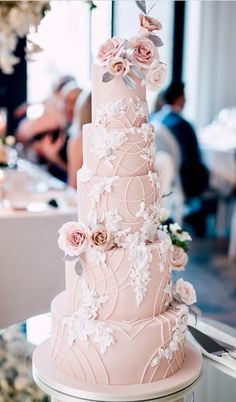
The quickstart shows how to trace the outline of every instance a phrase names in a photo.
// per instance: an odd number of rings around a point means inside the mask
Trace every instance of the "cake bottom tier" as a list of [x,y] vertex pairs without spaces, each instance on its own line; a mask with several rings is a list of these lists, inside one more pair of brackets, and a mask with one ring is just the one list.
[[185,337],[188,314],[188,308],[180,304],[173,309],[168,309],[165,313],[147,319],[129,322],[125,321],[114,321],[86,320],[83,315],[72,312],[67,305],[65,291],[56,297],[52,303],[52,345],[51,356],[53,364],[66,374],[83,382],[115,385],[148,383],[166,378],[174,374],[181,366],[184,360]]

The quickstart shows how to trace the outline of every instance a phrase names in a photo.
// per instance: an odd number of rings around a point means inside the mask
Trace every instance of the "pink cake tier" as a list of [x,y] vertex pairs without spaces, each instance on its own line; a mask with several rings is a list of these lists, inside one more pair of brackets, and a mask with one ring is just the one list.
[[96,293],[99,297],[103,296],[107,298],[106,303],[102,304],[98,312],[98,319],[105,320],[139,320],[158,315],[166,310],[170,301],[170,294],[167,292],[170,286],[171,278],[169,255],[169,251],[171,244],[168,236],[160,232],[158,241],[152,244],[146,245],[147,250],[147,254],[150,258],[144,265],[142,270],[146,283],[141,293],[137,283],[135,281],[135,276],[139,275],[136,261],[132,259],[132,254],[128,248],[115,248],[106,252],[106,264],[99,264],[98,261],[91,261],[87,253],[82,253],[80,257],[80,262],[83,268],[82,275],[78,274],[75,269],[79,261],[66,261],[66,287],[68,303],[71,310],[75,312],[80,308],[83,302],[83,285],[85,281],[91,291]]
[[155,144],[154,140],[155,134],[153,126],[146,123],[140,127],[108,129],[101,126],[97,127],[91,124],[83,126],[83,159],[84,165],[93,170],[94,174],[98,176],[138,176],[147,175],[149,171],[153,171],[155,152]]
[[54,365],[70,377],[90,383],[109,384],[138,384],[152,382],[171,376],[180,368],[184,360],[184,347],[188,308],[182,304],[178,309],[168,309],[165,313],[142,320],[126,321],[114,321],[86,320],[83,310],[73,315],[67,304],[66,294],[62,293],[55,298],[52,303],[52,346],[51,357]]
[[[160,197],[160,185],[157,173],[149,173],[148,175],[140,176],[118,177],[120,176],[103,177],[99,176],[85,177],[81,178],[80,172],[78,175],[78,220],[89,226],[89,219],[91,211],[95,210],[101,213],[105,216],[106,223],[111,214],[116,214],[116,219],[119,226],[116,231],[117,237],[122,232],[124,236],[130,233],[143,232],[143,239],[152,241],[156,232],[158,224],[158,216]],[[125,241],[121,239],[121,242]]]
[[105,71],[104,67],[100,65],[94,65],[93,68],[92,86],[93,90],[92,97],[92,120],[95,125],[101,125],[104,127],[122,128],[127,127],[139,127],[143,123],[147,122],[148,110],[146,99],[146,88],[142,86],[140,80],[136,80],[137,89],[133,90],[128,88],[118,77],[104,84],[102,81],[102,77]]

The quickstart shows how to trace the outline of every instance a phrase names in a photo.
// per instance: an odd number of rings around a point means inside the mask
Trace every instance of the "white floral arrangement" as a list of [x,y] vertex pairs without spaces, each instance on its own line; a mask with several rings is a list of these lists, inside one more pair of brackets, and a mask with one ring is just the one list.
[[[41,20],[44,16],[46,11],[50,8],[49,1],[45,0],[39,1],[28,1],[20,0],[18,1],[0,1],[0,69],[6,74],[10,74],[14,72],[14,67],[20,60],[14,54],[18,42],[18,38],[23,38],[28,34],[31,27],[33,27],[36,32]],[[28,52],[28,56],[29,56],[36,52],[41,50],[41,48],[33,42],[29,41],[31,48]]]
[[131,89],[137,89],[136,79],[140,80],[142,86],[146,84],[148,89],[156,91],[165,83],[167,68],[166,64],[162,63],[157,49],[162,46],[163,42],[155,32],[162,29],[161,22],[147,15],[150,11],[147,12],[145,1],[135,1],[142,12],[139,16],[140,26],[139,34],[129,40],[118,37],[114,37],[108,40],[99,47],[98,58],[106,70],[102,78],[103,82],[108,82],[112,80],[116,77],[121,77],[126,86]]
[[22,330],[22,325],[14,325],[1,332],[0,337],[0,402],[49,402],[50,398],[43,393],[33,380],[32,373],[32,354],[34,349],[34,345],[28,343]]

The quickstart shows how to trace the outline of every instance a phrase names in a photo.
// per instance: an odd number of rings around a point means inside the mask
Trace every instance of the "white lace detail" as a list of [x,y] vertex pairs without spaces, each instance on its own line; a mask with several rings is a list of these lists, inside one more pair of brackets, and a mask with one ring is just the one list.
[[168,307],[169,305],[173,300],[173,286],[172,279],[170,279],[169,283],[167,285],[164,290],[165,296],[166,294],[165,301],[165,307]]
[[[105,126],[110,120],[117,119],[122,119],[127,120],[127,123],[131,126],[133,126],[133,123],[136,118],[141,119],[147,119],[148,113],[148,106],[146,101],[143,101],[137,97],[127,99],[119,99],[119,100],[100,105],[96,110],[95,121],[95,125],[101,125]],[[129,118],[128,114],[131,114],[133,119]]]
[[155,143],[153,142],[149,142],[151,143],[147,146],[143,148],[141,156],[143,159],[152,164],[154,163],[156,148]]
[[96,207],[100,200],[101,195],[105,192],[106,192],[110,193],[113,185],[119,178],[119,176],[113,176],[109,177],[104,177],[99,180],[94,186],[92,190],[90,190],[89,195],[90,201],[93,207]]
[[137,212],[136,217],[142,217],[144,221],[142,228],[140,230],[141,235],[143,241],[150,240],[148,241],[153,241],[156,234],[159,223],[160,207],[160,206],[159,202],[153,205],[148,205],[147,207],[143,201],[140,204],[140,210]]
[[151,367],[155,367],[155,366],[159,365],[162,359],[165,358],[168,360],[172,360],[173,358],[174,353],[178,351],[180,346],[183,342],[185,340],[186,334],[186,330],[188,319],[188,307],[185,305],[176,305],[175,307],[179,310],[177,316],[177,320],[176,324],[173,328],[172,339],[169,344],[168,347],[164,348],[160,348],[157,356],[154,357],[151,362]]
[[98,127],[95,132],[93,139],[93,144],[94,148],[92,150],[99,159],[104,159],[109,167],[113,167],[112,161],[116,159],[116,156],[112,154],[112,151],[120,147],[123,143],[127,141],[127,136],[124,130],[113,130],[108,132],[106,128]]
[[138,238],[137,236],[130,235],[128,236],[129,252],[129,259],[132,265],[131,272],[131,286],[133,286],[136,295],[136,299],[137,305],[140,305],[146,295],[147,291],[148,284],[151,280],[150,269],[150,264],[152,260],[152,255],[150,247],[147,247],[144,242],[139,243],[137,240]]
[[160,261],[160,270],[162,273],[164,269],[169,257],[168,251],[171,246],[170,242],[166,239],[165,241],[160,243],[159,249]]
[[106,252],[102,250],[98,250],[92,247],[91,247],[87,250],[87,254],[90,261],[95,263],[95,262],[99,265],[105,267],[103,268],[107,268],[106,259]]
[[100,306],[108,301],[108,297],[100,296],[95,292],[91,291],[85,281],[83,281],[82,292],[82,297],[83,303],[79,310],[71,316],[66,318],[63,322],[68,324],[69,328],[69,341],[70,347],[76,339],[78,339],[83,342],[87,342],[91,336],[93,337],[95,342],[99,345],[100,351],[103,355],[111,345],[115,342],[112,329],[107,325],[102,322],[96,320]]
[[142,135],[145,141],[148,142],[150,139],[150,141],[154,141],[155,139],[155,131],[153,126],[149,123],[143,123],[141,128],[142,130]]
[[[122,216],[119,214],[117,209],[113,210],[110,210],[106,212],[100,211],[98,212],[94,210],[90,211],[88,215],[88,225],[90,229],[94,228],[98,225],[103,223],[106,227],[113,235],[114,239],[114,243],[120,246],[122,246],[126,235],[130,232],[130,228],[125,229],[121,231],[121,223],[123,220]],[[91,261],[96,261],[96,256],[93,251],[94,250],[89,250],[89,256]],[[102,265],[104,262],[104,256],[99,254],[98,259]],[[124,240],[121,243],[121,237]]]
[[83,165],[81,169],[79,169],[77,173],[77,177],[78,181],[83,183],[87,182],[92,178],[94,174],[93,170],[88,168],[86,165]]
[[150,180],[151,185],[156,189],[160,189],[161,185],[160,187],[160,181],[159,176],[157,172],[153,172],[149,171],[148,175]]

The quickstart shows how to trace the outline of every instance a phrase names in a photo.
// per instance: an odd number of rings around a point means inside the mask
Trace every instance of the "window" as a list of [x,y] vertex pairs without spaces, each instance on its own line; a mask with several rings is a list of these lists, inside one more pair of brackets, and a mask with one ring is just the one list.
[[98,46],[110,36],[111,16],[111,1],[95,1],[96,7],[91,13],[89,2],[77,0],[70,1],[56,0],[51,3],[51,10],[42,21],[37,34],[30,34],[29,38],[35,40],[44,50],[34,57],[36,61],[28,63],[28,101],[31,103],[38,103],[44,101],[51,93],[52,87],[59,77],[66,74],[70,74],[75,77],[79,85],[86,88],[90,81],[90,67],[93,59],[96,54]]

